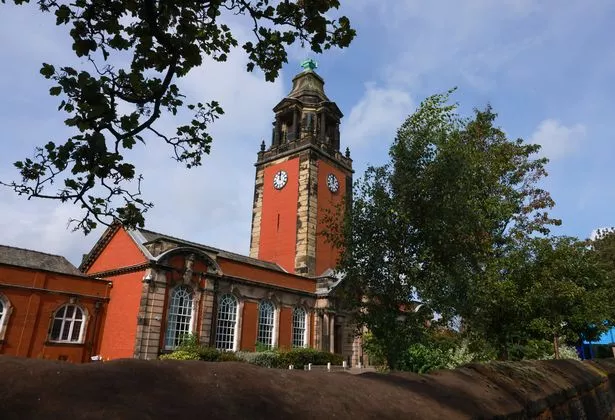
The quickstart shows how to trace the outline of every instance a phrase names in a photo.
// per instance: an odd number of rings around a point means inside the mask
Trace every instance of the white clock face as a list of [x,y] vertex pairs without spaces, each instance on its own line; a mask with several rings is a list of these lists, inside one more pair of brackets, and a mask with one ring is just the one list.
[[288,179],[288,174],[284,171],[279,171],[274,175],[273,182],[274,188],[278,189],[278,190],[283,188],[286,184]]
[[339,187],[339,182],[337,178],[336,178],[334,174],[329,174],[327,177],[327,185],[330,191],[334,193],[338,191]]

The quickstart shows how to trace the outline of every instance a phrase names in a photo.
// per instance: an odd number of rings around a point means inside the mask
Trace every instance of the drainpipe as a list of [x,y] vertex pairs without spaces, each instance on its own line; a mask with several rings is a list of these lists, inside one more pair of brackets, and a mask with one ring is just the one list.
[[[82,363],[87,361],[91,361],[91,358],[93,355],[98,343],[98,337],[100,326],[99,318],[99,314],[101,307],[101,301],[96,301],[94,305],[93,323],[92,330],[92,338],[90,344],[89,354],[87,359],[82,361]],[[86,353],[84,351],[84,356]]]

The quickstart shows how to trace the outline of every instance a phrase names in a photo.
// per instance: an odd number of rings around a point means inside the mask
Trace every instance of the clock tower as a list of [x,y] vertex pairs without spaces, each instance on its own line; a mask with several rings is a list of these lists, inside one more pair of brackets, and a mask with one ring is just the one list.
[[317,64],[310,59],[302,63],[303,71],[294,77],[292,91],[273,108],[275,115],[271,142],[268,148],[263,140],[257,159],[250,251],[251,257],[277,263],[289,272],[309,276],[320,276],[328,269],[335,267],[340,252],[321,234],[326,228],[325,217],[350,200],[352,189],[352,162],[347,148],[345,154],[340,153],[340,121],[343,115],[335,103],[329,100],[324,91],[324,81],[314,70]]

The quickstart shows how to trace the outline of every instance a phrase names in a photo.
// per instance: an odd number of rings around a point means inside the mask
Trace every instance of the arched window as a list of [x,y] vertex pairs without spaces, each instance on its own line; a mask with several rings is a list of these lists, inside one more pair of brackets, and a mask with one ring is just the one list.
[[273,348],[273,335],[274,327],[275,309],[272,302],[268,301],[261,301],[259,305],[258,331],[257,340],[258,343],[266,346],[269,348]]
[[235,296],[228,294],[221,297],[218,307],[216,329],[216,337],[215,344],[217,349],[222,350],[235,350],[235,342],[237,319],[238,302]]
[[55,311],[49,339],[53,342],[66,343],[83,343],[85,338],[85,325],[86,317],[83,309],[76,305],[72,304],[66,304]]
[[293,311],[293,316],[292,323],[293,321],[292,336],[292,347],[306,347],[306,335],[306,321],[307,313],[305,309],[301,307],[296,307]]
[[173,349],[177,347],[186,336],[192,332],[193,302],[193,293],[190,287],[182,285],[174,288],[171,292],[169,303],[165,341],[165,349]]
[[9,301],[7,297],[3,295],[0,295],[0,340],[3,340],[4,338],[8,323],[8,319],[10,315],[11,310],[11,306]]

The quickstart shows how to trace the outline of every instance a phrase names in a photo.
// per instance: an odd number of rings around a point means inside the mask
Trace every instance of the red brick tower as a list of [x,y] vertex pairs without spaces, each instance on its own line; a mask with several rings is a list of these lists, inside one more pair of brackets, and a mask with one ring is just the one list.
[[314,72],[315,64],[312,60],[307,60],[301,65],[305,70],[294,77],[292,91],[273,110],[275,114],[271,146],[267,149],[263,141],[256,164],[256,176],[253,209],[250,256],[277,263],[290,272],[310,276],[318,276],[330,268],[334,268],[339,253],[325,238],[321,233],[325,227],[324,219],[328,210],[334,210],[338,203],[346,203],[350,197],[352,185],[352,161],[347,150],[345,155],[340,152],[339,124],[343,115],[335,103],[328,99],[324,91],[324,80]]

